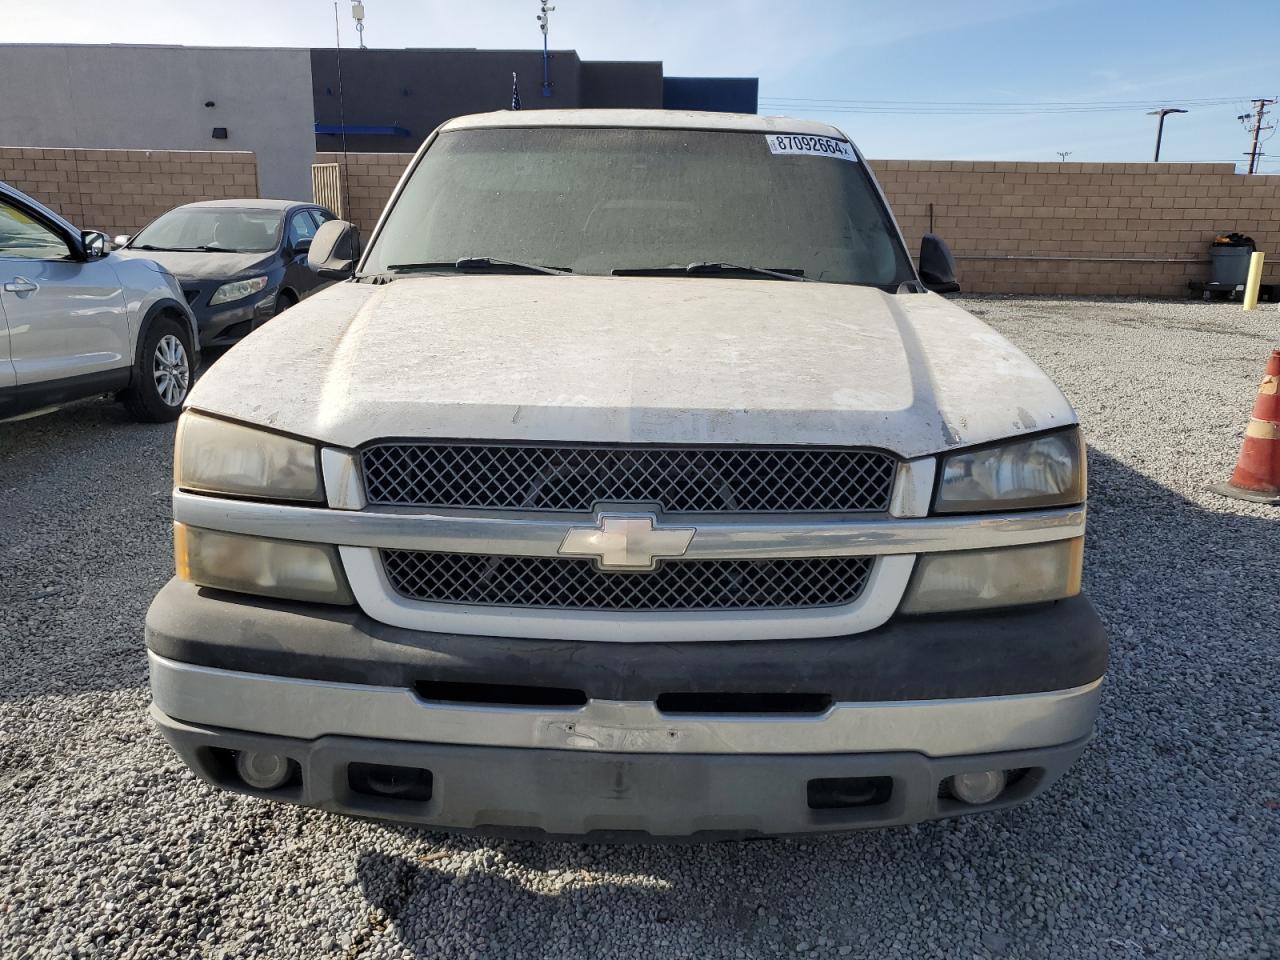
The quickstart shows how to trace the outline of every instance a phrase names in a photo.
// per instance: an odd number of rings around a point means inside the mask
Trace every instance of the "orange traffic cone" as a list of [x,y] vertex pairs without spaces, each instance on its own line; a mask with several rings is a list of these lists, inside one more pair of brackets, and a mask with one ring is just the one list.
[[1252,417],[1246,428],[1243,446],[1229,484],[1215,484],[1210,490],[1230,497],[1262,503],[1280,504],[1280,349],[1272,352],[1259,390]]

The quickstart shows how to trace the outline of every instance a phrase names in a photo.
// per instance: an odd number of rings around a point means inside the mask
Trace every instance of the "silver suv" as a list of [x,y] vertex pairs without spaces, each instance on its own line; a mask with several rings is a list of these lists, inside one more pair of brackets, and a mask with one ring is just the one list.
[[156,422],[174,420],[182,409],[198,359],[195,320],[174,277],[156,263],[141,259],[124,259],[109,253],[105,235],[95,231],[81,231],[40,203],[0,181],[0,420],[97,394],[116,394],[137,419]]

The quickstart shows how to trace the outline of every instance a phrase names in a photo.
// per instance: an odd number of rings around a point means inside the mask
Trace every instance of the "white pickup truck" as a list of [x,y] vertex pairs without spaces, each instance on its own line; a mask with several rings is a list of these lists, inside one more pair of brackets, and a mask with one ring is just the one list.
[[906,823],[1008,806],[1038,795],[1076,759],[1090,739],[1107,658],[1107,636],[1081,588],[1086,486],[1085,449],[1073,410],[1048,377],[996,332],[936,293],[958,290],[946,245],[927,235],[916,270],[872,173],[847,137],[827,125],[781,118],[649,111],[531,111],[456,118],[433,133],[414,158],[356,263],[354,227],[337,220],[319,229],[310,257],[329,276],[354,275],[290,311],[231,350],[193,389],[178,429],[174,502],[177,575],[157,596],[146,619],[155,722],[200,777],[227,789],[357,815],[523,836],[715,838],[804,833]]

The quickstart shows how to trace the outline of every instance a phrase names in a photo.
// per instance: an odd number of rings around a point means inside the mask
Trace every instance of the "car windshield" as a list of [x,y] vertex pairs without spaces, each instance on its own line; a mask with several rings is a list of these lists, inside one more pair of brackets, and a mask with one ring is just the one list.
[[218,207],[180,207],[159,217],[133,238],[130,247],[166,250],[195,250],[206,251],[267,252],[275,249],[278,243],[284,211],[261,209]]
[[909,259],[864,166],[846,142],[816,137],[784,137],[759,133],[669,129],[536,127],[463,130],[442,133],[430,147],[395,203],[364,264],[364,273],[380,273],[399,268],[443,269],[466,258],[492,258],[600,275],[668,270],[693,277],[725,273],[764,280],[785,279],[757,271],[778,271],[814,280],[894,288],[913,277]]

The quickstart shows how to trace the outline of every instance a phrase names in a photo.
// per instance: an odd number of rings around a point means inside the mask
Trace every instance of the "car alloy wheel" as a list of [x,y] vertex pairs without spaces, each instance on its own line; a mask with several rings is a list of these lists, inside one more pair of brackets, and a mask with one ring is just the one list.
[[153,373],[157,394],[166,405],[172,407],[180,405],[189,391],[190,369],[187,353],[179,338],[171,334],[167,334],[158,341],[153,360]]

